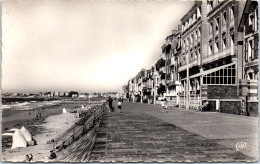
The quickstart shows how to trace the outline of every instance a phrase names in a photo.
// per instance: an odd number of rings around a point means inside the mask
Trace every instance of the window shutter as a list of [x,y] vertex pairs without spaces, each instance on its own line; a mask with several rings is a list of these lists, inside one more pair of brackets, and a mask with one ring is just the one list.
[[254,40],[252,40],[252,54],[251,52],[252,56],[252,60],[254,60]]
[[258,9],[256,8],[254,12],[254,19],[255,29],[253,30],[257,31],[258,29]]
[[247,63],[248,59],[248,42],[246,42],[245,47],[245,60]]

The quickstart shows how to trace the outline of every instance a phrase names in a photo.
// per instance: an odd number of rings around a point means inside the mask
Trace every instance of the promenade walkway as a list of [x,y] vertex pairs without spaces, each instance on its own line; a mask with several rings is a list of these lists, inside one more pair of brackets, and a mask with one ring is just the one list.
[[[161,113],[159,106],[137,103],[123,102],[123,110],[119,112],[117,108],[115,112],[105,112],[89,162],[154,162],[183,162],[196,161],[205,162],[210,161],[215,162],[220,161],[224,162],[231,161],[256,161],[258,157],[257,145],[258,123],[258,118],[211,112],[200,112],[175,108],[171,107],[167,113]],[[237,151],[236,150],[236,142],[247,141],[248,145]]]

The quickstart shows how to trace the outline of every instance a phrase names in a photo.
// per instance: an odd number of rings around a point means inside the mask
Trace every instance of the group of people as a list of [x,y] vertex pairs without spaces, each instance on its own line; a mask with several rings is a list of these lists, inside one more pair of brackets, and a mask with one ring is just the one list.
[[[167,103],[167,99],[165,98],[163,99],[161,99],[161,109],[162,113],[166,113],[167,111],[167,107],[168,107]],[[107,100],[110,111],[110,112],[114,112],[113,101],[112,97],[110,95]],[[123,99],[119,99],[117,105],[119,110],[121,110],[122,106]]]
[[[108,107],[109,105],[110,112],[114,112],[113,101],[112,97],[110,96],[109,96],[107,101],[108,103]],[[120,111],[122,109],[122,105],[123,99],[119,99],[117,103],[117,106]]]

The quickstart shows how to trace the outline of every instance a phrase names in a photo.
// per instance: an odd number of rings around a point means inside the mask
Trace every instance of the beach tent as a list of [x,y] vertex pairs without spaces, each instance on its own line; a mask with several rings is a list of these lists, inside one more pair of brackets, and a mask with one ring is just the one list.
[[32,136],[28,130],[27,130],[23,125],[20,131],[20,132],[24,137],[26,140],[27,141],[32,141]]
[[13,149],[19,147],[27,147],[27,142],[23,135],[18,131],[20,130],[16,130],[13,135],[12,138],[13,140],[11,149]]
[[62,113],[67,113],[67,110],[64,108],[63,107]]

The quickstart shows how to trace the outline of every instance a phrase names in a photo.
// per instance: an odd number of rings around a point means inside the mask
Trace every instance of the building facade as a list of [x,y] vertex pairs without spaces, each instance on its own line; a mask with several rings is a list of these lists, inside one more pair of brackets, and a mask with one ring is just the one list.
[[240,84],[241,88],[242,106],[242,110],[248,115],[258,115],[258,80],[259,76],[258,61],[258,46],[259,36],[258,32],[259,28],[258,26],[259,22],[258,11],[258,3],[259,2],[255,1],[248,0],[245,5],[242,16],[239,26],[238,31],[242,32],[243,36],[241,41],[243,45],[242,68],[242,75],[243,77]]
[[[172,34],[166,37],[165,43],[162,47],[162,53],[155,65],[153,70],[149,72],[153,75],[147,78],[147,73],[143,75],[138,73],[140,79],[147,79],[137,82],[141,86],[138,91],[143,98],[145,89],[148,78],[152,83],[151,90],[148,94],[154,98],[153,103],[163,98],[167,98],[169,106],[179,106],[188,109],[198,109],[205,101],[209,102],[210,110],[236,114],[258,115],[258,78],[259,74],[258,65],[258,1],[232,1],[206,0],[204,1],[195,1],[193,6],[181,19],[181,24],[177,30],[173,30]],[[132,79],[131,84],[128,83],[129,87],[135,85]]]

